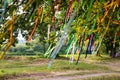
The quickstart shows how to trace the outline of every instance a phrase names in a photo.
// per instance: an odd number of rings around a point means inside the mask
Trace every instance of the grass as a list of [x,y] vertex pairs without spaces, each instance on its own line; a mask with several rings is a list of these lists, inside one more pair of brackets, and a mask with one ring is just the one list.
[[79,62],[78,65],[75,65],[75,62],[70,64],[68,61],[61,60],[57,60],[59,61],[54,62],[52,66],[52,69],[56,69],[61,71],[62,70],[108,70],[108,68],[104,67],[98,66],[94,64],[87,63],[83,62]]
[[[7,76],[9,75],[13,75],[13,76],[21,74],[30,73],[37,72],[48,73],[52,71],[64,71],[62,72],[69,70],[92,70],[90,71],[95,70],[108,70],[108,68],[106,67],[96,66],[98,65],[82,62],[81,62],[77,65],[74,64],[76,63],[70,64],[69,63],[69,62],[65,60],[58,60],[60,59],[55,60],[51,68],[49,70],[48,65],[48,60],[44,59],[46,58],[42,58],[31,56],[13,56],[15,57],[10,58],[12,57],[8,57],[0,61],[0,78],[1,78],[7,75]],[[31,64],[35,64],[35,63],[38,65],[29,65]]]

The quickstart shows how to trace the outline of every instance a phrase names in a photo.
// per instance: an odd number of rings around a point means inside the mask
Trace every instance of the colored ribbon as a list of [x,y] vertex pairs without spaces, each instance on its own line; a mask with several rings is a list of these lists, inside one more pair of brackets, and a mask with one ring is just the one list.
[[92,49],[91,51],[94,41],[95,35],[96,34],[92,33],[90,38],[89,41],[86,52],[86,54],[85,58],[87,58],[87,54],[91,54],[92,53]]
[[61,37],[56,46],[52,54],[51,53],[50,61],[48,65],[48,68],[50,68],[52,64],[53,61],[60,50],[63,44],[65,36],[66,36],[73,21],[76,15],[76,11],[78,7],[79,3],[77,3],[77,6],[76,6],[72,16],[70,18],[65,28],[64,29],[64,33],[62,33]]
[[38,15],[35,21],[34,27],[28,39],[27,38],[27,43],[31,41],[29,40],[31,40],[34,33],[36,29],[38,22],[39,17],[42,11],[42,7],[41,5],[38,9]]

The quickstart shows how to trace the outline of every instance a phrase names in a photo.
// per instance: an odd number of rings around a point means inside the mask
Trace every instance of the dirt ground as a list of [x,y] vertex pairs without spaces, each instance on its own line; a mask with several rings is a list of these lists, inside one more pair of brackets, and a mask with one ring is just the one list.
[[[108,61],[101,63],[97,62],[99,63],[96,63],[96,65],[103,66],[105,66],[109,68],[109,71],[97,71],[93,70],[95,71],[82,70],[78,70],[72,71],[74,70],[70,70],[63,72],[59,72],[55,71],[57,72],[42,73],[37,73],[23,74],[6,80],[82,80],[86,78],[97,77],[108,75],[112,75],[113,77],[113,75],[118,76],[120,76],[120,60],[118,59],[113,61]],[[40,65],[41,65],[41,63],[33,62],[35,63],[28,64],[33,66]],[[92,61],[89,62],[92,63]]]

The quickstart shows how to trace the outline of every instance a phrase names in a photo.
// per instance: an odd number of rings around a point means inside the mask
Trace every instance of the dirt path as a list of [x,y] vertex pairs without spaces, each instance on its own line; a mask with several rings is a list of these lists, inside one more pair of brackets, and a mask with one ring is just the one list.
[[65,73],[60,72],[62,73],[59,72],[57,73],[58,72],[54,73],[46,74],[42,73],[38,73],[30,74],[22,75],[13,79],[8,79],[11,80],[82,80],[87,78],[98,77],[107,75],[111,76],[115,75],[116,76],[120,76],[120,74],[117,72],[103,72],[97,73],[99,72],[95,73],[93,73],[89,74],[91,73],[87,74],[80,74],[80,71],[78,71],[71,73],[71,74],[67,72]]
[[[36,80],[81,80],[86,78],[91,78],[91,77],[99,77],[99,76],[104,76],[104,75],[112,75],[113,76],[113,75],[118,75],[117,73],[97,73],[97,74],[96,73],[93,73],[93,74],[84,74],[84,75],[72,75],[72,76],[55,76],[55,77],[50,77],[50,78],[43,78],[44,79],[36,78]],[[120,76],[120,75],[119,76]]]
[[[101,63],[96,63],[96,65],[103,66],[105,66],[109,68],[111,70],[109,71],[94,71],[96,70],[92,71],[86,70],[82,70],[80,71],[81,70],[76,71],[78,70],[72,71],[60,72],[56,72],[42,73],[36,73],[26,74],[20,75],[14,78],[8,79],[6,80],[82,80],[86,78],[98,77],[107,75],[111,76],[115,75],[116,76],[120,76],[120,60],[116,60],[109,62],[110,61]],[[34,64],[30,64],[33,66],[35,66],[36,64],[35,62]],[[38,66],[39,64],[37,63]]]
[[120,72],[120,61],[116,62],[114,62],[110,63],[112,62],[107,62],[104,64],[101,65],[104,66],[105,66],[111,69],[111,70]]
[[96,65],[108,67],[109,69],[113,71],[120,72],[120,60],[115,60],[111,61],[107,61],[102,63],[97,63]]

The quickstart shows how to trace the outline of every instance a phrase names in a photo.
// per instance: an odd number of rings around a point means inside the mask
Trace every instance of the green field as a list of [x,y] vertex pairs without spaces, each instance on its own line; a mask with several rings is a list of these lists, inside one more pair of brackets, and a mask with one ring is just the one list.
[[[75,75],[94,74],[103,72],[107,73],[105,72],[115,72],[108,67],[106,66],[101,66],[102,64],[106,64],[104,63],[110,61],[112,62],[112,60],[114,61],[118,61],[120,59],[112,59],[111,61],[110,58],[104,55],[103,58],[98,57],[90,56],[86,59],[85,60],[83,56],[82,55],[81,60],[78,64],[79,65],[75,65],[75,60],[73,63],[69,63],[69,58],[65,58],[63,54],[62,57],[61,55],[58,59],[57,58],[54,62],[51,68],[48,68],[48,66],[49,60],[47,59],[36,56],[7,56],[2,60],[0,62],[0,79],[7,79],[17,77],[23,75],[33,74],[37,73],[41,73],[41,75],[45,75],[45,76],[52,73],[53,72],[57,72],[59,76],[68,76]],[[71,73],[66,73],[64,72],[69,72],[67,71],[71,71]],[[116,72],[119,73],[119,71]],[[97,80],[97,78],[94,79]],[[106,76],[105,79],[107,78]]]

